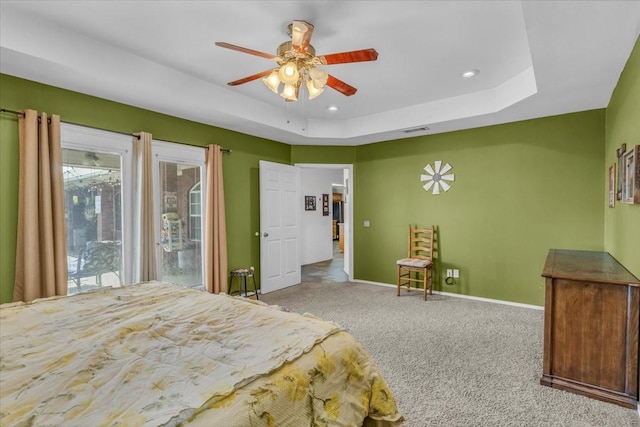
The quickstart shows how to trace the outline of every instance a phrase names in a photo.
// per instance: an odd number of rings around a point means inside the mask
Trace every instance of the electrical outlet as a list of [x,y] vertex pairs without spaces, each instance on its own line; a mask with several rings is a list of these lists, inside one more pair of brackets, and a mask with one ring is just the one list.
[[455,278],[459,278],[459,271],[458,269],[454,269],[453,272],[453,277]]
[[447,269],[447,277],[453,277],[453,270],[451,269]]
[[370,226],[370,221],[368,220],[364,220],[364,226],[365,228],[369,228]]

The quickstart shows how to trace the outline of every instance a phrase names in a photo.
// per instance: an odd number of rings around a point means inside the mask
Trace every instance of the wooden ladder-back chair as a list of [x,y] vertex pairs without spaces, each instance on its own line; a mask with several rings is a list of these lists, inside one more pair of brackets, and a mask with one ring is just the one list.
[[[403,259],[397,260],[397,296],[400,296],[401,285],[406,284],[407,291],[412,290],[411,282],[421,283],[425,302],[427,299],[427,290],[432,295],[433,273],[434,236],[435,230],[434,226],[427,228],[419,228],[409,225],[408,238],[408,257]],[[418,289],[416,286],[412,288]]]

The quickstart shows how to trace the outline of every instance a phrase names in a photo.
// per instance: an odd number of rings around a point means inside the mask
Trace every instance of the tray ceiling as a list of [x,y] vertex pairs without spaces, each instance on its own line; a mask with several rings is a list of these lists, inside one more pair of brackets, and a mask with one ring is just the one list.
[[[0,2],[0,72],[179,117],[291,144],[356,145],[606,107],[640,31],[640,2],[632,1],[291,1],[49,1],[5,1]],[[227,82],[274,67],[273,61],[213,46],[219,40],[275,55],[277,46],[288,39],[286,27],[295,18],[315,24],[312,43],[319,55],[374,47],[379,53],[378,61],[326,66],[324,70],[359,89],[349,98],[329,89],[315,99],[287,102],[267,89],[260,80],[231,88]],[[480,71],[475,77],[465,78],[461,75],[472,68]]]

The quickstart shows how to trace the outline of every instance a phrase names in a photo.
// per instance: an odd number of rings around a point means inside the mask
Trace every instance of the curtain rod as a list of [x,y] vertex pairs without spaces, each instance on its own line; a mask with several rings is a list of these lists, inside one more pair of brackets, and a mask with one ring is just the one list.
[[10,109],[0,108],[0,113],[11,113],[20,116],[24,117],[25,115],[23,112],[11,110]]
[[[163,139],[159,139],[158,141],[170,143],[174,144],[187,145],[195,147],[203,147],[199,145],[198,145],[181,142],[172,141]],[[232,153],[231,149],[222,148],[221,146],[220,150],[225,153]],[[140,139],[140,135],[132,135],[138,139]]]
[[[98,130],[106,131],[110,132],[119,133],[125,135],[135,136],[138,140],[141,137],[138,135],[130,134],[101,128],[80,124],[68,122],[62,122],[64,123],[86,127]],[[18,111],[2,108],[0,108],[0,113],[9,113],[17,115],[23,117],[25,116],[24,112]],[[165,142],[173,143],[177,144],[194,146],[196,145],[182,143],[180,142],[162,140]],[[221,148],[221,151],[225,153],[232,153],[232,149]]]

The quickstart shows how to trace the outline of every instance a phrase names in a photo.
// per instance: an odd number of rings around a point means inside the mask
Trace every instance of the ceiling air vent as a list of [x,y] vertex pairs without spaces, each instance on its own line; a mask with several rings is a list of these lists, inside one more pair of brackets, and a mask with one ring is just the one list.
[[409,129],[406,129],[401,132],[405,133],[412,133],[426,131],[430,130],[427,126],[423,126],[421,127]]

